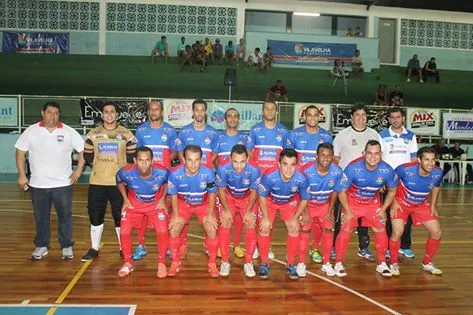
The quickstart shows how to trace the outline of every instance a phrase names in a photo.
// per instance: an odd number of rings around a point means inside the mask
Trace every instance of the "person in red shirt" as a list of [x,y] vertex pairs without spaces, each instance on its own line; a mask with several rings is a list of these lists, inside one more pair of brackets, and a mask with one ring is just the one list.
[[265,98],[266,101],[281,101],[288,102],[288,91],[282,84],[282,80],[277,80],[275,85],[268,89]]

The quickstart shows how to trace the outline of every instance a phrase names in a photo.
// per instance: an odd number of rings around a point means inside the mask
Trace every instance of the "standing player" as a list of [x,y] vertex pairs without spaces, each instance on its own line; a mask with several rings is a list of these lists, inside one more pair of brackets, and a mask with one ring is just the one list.
[[[356,103],[352,106],[351,115],[352,125],[344,129],[338,133],[333,142],[334,148],[334,159],[343,170],[352,161],[362,156],[363,151],[367,142],[370,140],[378,140],[378,134],[374,129],[367,127],[367,119],[368,109],[364,103]],[[369,240],[368,229],[359,225],[357,229],[359,241],[359,245],[358,256],[366,259],[370,261],[375,261],[375,259],[368,247],[369,245]],[[335,240],[340,229],[340,207],[336,206],[335,209],[335,216],[336,220],[335,225]]]
[[[442,169],[435,167],[436,157],[436,153],[434,149],[427,147],[423,147],[418,151],[417,158],[418,162],[404,164],[395,169],[399,179],[399,187],[391,208],[392,233],[389,245],[391,249],[391,272],[396,276],[400,276],[400,271],[398,263],[398,250],[400,247],[400,239],[403,232],[405,223],[409,215],[411,216],[415,225],[423,225],[429,234],[426,244],[426,250],[422,265],[422,269],[435,275],[442,275],[442,270],[435,266],[432,262],[440,244],[442,233],[438,219],[438,213],[436,205],[440,191],[440,187],[442,179]],[[430,194],[430,203],[428,198]]]
[[228,276],[230,272],[229,254],[230,240],[230,228],[237,215],[245,219],[246,231],[246,255],[244,269],[246,277],[254,277],[255,273],[252,262],[253,253],[256,247],[257,238],[256,235],[256,219],[258,204],[256,203],[258,186],[260,181],[260,170],[248,163],[248,154],[244,145],[240,144],[236,144],[231,150],[230,158],[231,162],[224,165],[219,165],[217,169],[217,178],[216,182],[218,189],[218,193],[221,204],[220,211],[220,217],[221,225],[218,232],[219,233],[222,261],[220,271],[220,276]]
[[[335,272],[337,276],[342,277],[347,275],[343,263],[352,231],[358,224],[358,219],[361,217],[363,226],[371,226],[375,234],[375,244],[378,264],[375,270],[385,277],[392,277],[390,269],[385,261],[385,257],[388,245],[387,235],[385,229],[386,211],[393,200],[396,192],[397,182],[396,176],[394,170],[385,162],[381,160],[381,146],[377,140],[370,140],[366,145],[363,153],[364,157],[352,161],[345,169],[341,181],[342,189],[338,197],[343,208],[342,223],[341,229],[336,241],[336,257]],[[383,204],[381,204],[379,192],[385,185],[388,191]]]
[[[163,121],[163,107],[161,101],[157,100],[151,100],[148,105],[148,120],[139,126],[136,130],[135,135],[138,147],[146,146],[152,150],[153,156],[153,164],[159,165],[168,170],[171,168],[171,163],[177,156],[176,146],[175,142],[177,137],[177,133],[174,127]],[[133,260],[139,260],[148,253],[145,243],[145,234],[148,223],[148,217],[143,215],[143,221],[140,228],[137,229],[138,239],[139,244],[133,256]]]
[[258,244],[261,254],[261,263],[259,271],[259,277],[266,280],[269,276],[269,259],[268,257],[271,239],[270,234],[277,212],[280,212],[281,219],[284,221],[288,232],[287,239],[287,255],[286,272],[290,279],[298,279],[298,274],[294,263],[297,252],[299,248],[299,220],[300,216],[307,206],[308,195],[307,188],[307,180],[304,175],[297,170],[297,166],[298,162],[297,153],[294,149],[284,149],[280,154],[278,168],[269,171],[262,176],[258,191],[260,210],[260,221],[258,239]]
[[200,147],[196,145],[187,145],[183,152],[184,158],[184,165],[171,172],[168,183],[168,192],[171,196],[172,200],[172,216],[169,223],[170,237],[169,245],[171,252],[172,264],[168,271],[168,276],[175,276],[181,270],[181,259],[179,253],[181,240],[180,236],[185,225],[188,224],[192,214],[195,214],[202,225],[206,235],[205,240],[209,255],[208,262],[208,271],[212,277],[219,277],[219,271],[216,266],[216,258],[218,247],[217,227],[218,227],[215,210],[217,188],[215,184],[215,175],[213,171],[202,164],[202,151]]
[[153,153],[151,149],[147,147],[139,147],[134,158],[134,164],[129,164],[118,171],[116,179],[118,188],[124,200],[121,215],[121,221],[120,238],[123,250],[124,260],[124,264],[118,273],[118,277],[126,277],[133,270],[132,257],[131,253],[132,249],[132,245],[131,236],[133,228],[139,228],[143,229],[143,217],[147,217],[146,225],[148,221],[153,225],[156,234],[158,254],[158,267],[157,278],[165,278],[167,274],[165,263],[166,252],[168,245],[169,238],[168,225],[168,215],[165,206],[166,189],[168,177],[168,171],[160,166],[152,166],[153,160]]
[[91,237],[91,247],[81,260],[84,262],[92,259],[98,256],[101,238],[104,226],[104,219],[107,203],[110,202],[117,236],[120,240],[120,231],[121,211],[123,203],[122,197],[116,185],[116,174],[119,169],[124,166],[127,162],[132,163],[136,148],[136,141],[131,131],[122,126],[117,123],[117,119],[118,113],[115,105],[111,103],[105,103],[102,110],[103,118],[103,124],[89,131],[84,147],[84,158],[92,167],[88,192],[88,212],[91,225],[90,231]]
[[300,253],[300,262],[297,266],[298,276],[305,276],[306,271],[305,260],[306,253],[309,246],[311,229],[314,229],[314,236],[317,235],[317,240],[313,242],[315,245],[314,250],[317,252],[318,240],[322,235],[322,244],[323,264],[321,269],[325,272],[327,276],[334,276],[335,272],[330,262],[330,252],[332,248],[333,240],[333,211],[337,197],[337,193],[341,190],[340,181],[343,173],[342,169],[333,163],[333,146],[329,143],[321,143],[317,149],[317,160],[309,163],[303,169],[303,173],[306,177],[308,182],[308,190],[310,197],[308,204],[308,208],[303,217],[303,222],[301,230]]
[[[406,114],[405,114],[404,110],[398,107],[393,107],[389,109],[389,114],[388,119],[390,124],[389,128],[382,130],[379,134],[379,139],[382,151],[382,159],[395,169],[400,165],[410,162],[416,162],[417,160],[416,156],[418,148],[416,138],[414,133],[404,127]],[[402,238],[400,252],[402,254],[409,258],[415,257],[414,253],[411,249],[411,236],[412,218],[409,216],[406,222],[406,226]],[[389,239],[392,231],[390,216],[388,216],[386,227],[388,235]]]
[[[234,108],[230,108],[226,110],[225,115],[226,130],[219,133],[217,143],[217,166],[223,166],[231,162],[230,153],[234,145],[239,144],[244,145],[246,142],[247,136],[242,132],[238,130],[240,118],[239,112]],[[246,255],[239,245],[243,226],[243,219],[241,214],[237,212],[233,219],[234,245],[233,252],[238,258],[242,258]]]

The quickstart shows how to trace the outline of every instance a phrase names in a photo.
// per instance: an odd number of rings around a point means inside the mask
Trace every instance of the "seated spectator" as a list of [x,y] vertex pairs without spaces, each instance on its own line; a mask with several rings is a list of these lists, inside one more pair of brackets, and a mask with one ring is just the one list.
[[263,58],[260,52],[260,48],[257,47],[252,54],[248,57],[246,69],[247,68],[250,66],[256,66],[259,70],[263,70]]
[[427,80],[429,76],[432,76],[436,78],[436,83],[438,83],[440,82],[440,78],[439,73],[437,69],[436,60],[433,56],[429,61],[425,63],[423,70],[423,73]]
[[404,105],[403,100],[403,94],[401,90],[399,85],[396,85],[394,91],[391,92],[389,98],[391,107],[392,106],[398,106],[396,107],[402,106]]
[[243,62],[245,62],[246,48],[246,46],[244,42],[244,39],[240,39],[239,42],[239,43],[236,49],[236,64],[238,65],[240,60]]
[[181,41],[177,46],[177,55],[179,59],[179,63],[181,64],[183,59],[185,56],[186,52],[185,37],[181,37]]
[[154,63],[155,63],[155,57],[158,56],[163,56],[164,58],[165,64],[167,64],[168,58],[168,45],[166,42],[166,36],[162,36],[160,41],[157,41],[151,53],[151,62]]
[[355,29],[354,36],[357,37],[362,37],[363,35],[361,31],[361,29],[358,25]]
[[218,60],[220,60],[220,64],[223,64],[223,47],[220,42],[220,40],[221,39],[217,38],[213,47],[213,61]]
[[345,77],[345,78],[349,76],[349,72],[345,71],[344,66],[344,61],[343,63],[340,59],[336,59],[334,62],[334,65],[330,73],[333,76],[339,78]]
[[387,93],[385,85],[381,84],[380,84],[377,89],[374,95],[373,99],[373,103],[374,105],[383,106],[387,106],[388,104],[388,93]]
[[349,27],[345,33],[345,36],[349,37],[353,37],[354,35],[353,31],[351,27]]
[[[449,149],[446,145],[446,143],[445,139],[440,139],[438,143],[438,144],[432,146],[432,148],[436,151],[438,159],[444,159],[446,158],[445,154],[446,155],[450,153]],[[452,166],[448,163],[444,163],[443,176],[444,176],[450,171],[451,167]],[[436,165],[438,166],[440,165],[437,161]]]
[[213,61],[213,46],[209,38],[205,38],[204,44],[202,45],[204,50],[205,55],[207,63],[208,64],[212,59]]
[[225,56],[226,64],[231,64],[233,65],[235,57],[236,49],[235,45],[234,47],[232,40],[227,43],[229,44],[225,46]]
[[[452,155],[453,159],[460,159],[462,155],[467,153],[460,147],[460,143],[459,141],[455,141],[454,143],[454,147],[451,147],[448,152]],[[467,172],[467,182],[472,184],[473,180],[473,168],[471,164],[467,164],[466,166]],[[457,163],[453,163],[454,168],[457,175],[457,179],[459,179],[459,166]],[[461,182],[461,178],[459,181]]]
[[203,72],[206,68],[207,64],[207,60],[205,50],[203,45],[198,41],[196,41],[195,46],[195,47],[193,50],[193,57],[194,63],[202,65],[201,66],[200,72]]
[[281,101],[288,102],[288,92],[286,88],[282,85],[282,81],[281,80],[277,80],[275,85],[269,88],[265,96],[265,101],[270,101],[272,102],[277,101]]
[[362,65],[363,65],[360,54],[360,50],[356,49],[358,50],[355,50],[355,54],[352,58],[352,74],[355,75],[359,75],[362,77],[363,77],[364,69]]
[[267,47],[266,53],[263,56],[263,63],[264,71],[268,73],[269,73],[270,70],[272,66],[273,60],[273,56],[272,51],[270,47]]
[[189,71],[192,72],[192,68],[193,52],[192,48],[190,45],[186,45],[184,54],[181,59],[180,65],[181,65],[180,71],[182,72],[183,71],[186,64],[189,65]]
[[417,54],[414,54],[412,58],[412,59],[409,60],[408,63],[406,71],[407,75],[407,82],[411,82],[410,81],[411,76],[415,76],[418,75],[419,77],[419,82],[423,83],[423,75],[422,70],[420,67],[420,65]]

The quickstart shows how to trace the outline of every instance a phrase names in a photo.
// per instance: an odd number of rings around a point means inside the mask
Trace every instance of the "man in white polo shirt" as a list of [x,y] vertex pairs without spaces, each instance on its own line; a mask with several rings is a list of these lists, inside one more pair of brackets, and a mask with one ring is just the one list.
[[[58,240],[62,249],[62,259],[73,259],[72,222],[72,184],[76,182],[80,176],[85,163],[83,157],[84,141],[74,129],[60,122],[60,105],[54,102],[47,102],[43,107],[42,114],[43,120],[27,128],[19,138],[15,145],[16,151],[16,162],[19,176],[18,183],[22,189],[28,190],[30,187],[36,226],[36,233],[34,241],[36,248],[32,255],[32,259],[40,260],[47,255],[50,242],[50,215],[51,207],[53,203],[57,213],[58,227]],[[75,149],[79,154],[78,167],[72,172],[72,154]],[[29,162],[31,169],[31,177],[28,181],[25,170],[26,151],[29,153]]]
[[[395,169],[400,165],[411,162],[417,162],[417,155],[418,147],[416,138],[413,132],[404,127],[406,115],[404,110],[398,107],[391,107],[389,111],[388,119],[390,124],[389,128],[382,130],[379,134],[379,141],[381,145],[382,153],[382,159]],[[411,249],[411,235],[412,219],[410,215],[407,220],[403,234],[401,238],[401,246],[398,252],[408,258],[414,258],[415,254]],[[390,239],[392,230],[392,228],[390,216],[387,216],[386,230]]]

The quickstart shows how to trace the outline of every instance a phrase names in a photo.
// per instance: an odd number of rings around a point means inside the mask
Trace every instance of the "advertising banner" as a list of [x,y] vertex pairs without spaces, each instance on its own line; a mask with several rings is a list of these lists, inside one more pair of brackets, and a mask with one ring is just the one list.
[[273,59],[274,64],[290,64],[299,65],[322,66],[332,66],[335,59],[339,59],[345,62],[345,65],[351,65],[352,58],[357,48],[356,44],[324,43],[318,43],[296,42],[288,41],[268,40],[268,47],[272,47]]
[[18,99],[13,97],[0,97],[0,127],[9,127],[9,126],[13,127],[18,125]]
[[443,113],[443,137],[451,139],[473,139],[473,113]]
[[2,48],[4,53],[43,54],[69,54],[69,34],[67,33],[21,32],[3,32],[3,39]]
[[213,127],[217,129],[225,130],[225,111],[229,108],[235,108],[240,114],[240,125],[238,126],[238,130],[247,131],[262,120],[261,107],[261,103],[255,103],[217,102],[209,103],[209,107],[210,119],[207,119],[207,123]]
[[164,120],[176,128],[180,128],[192,122],[192,105],[193,99],[163,99],[164,113]]
[[[351,125],[351,106],[343,105],[335,105],[332,109],[332,132],[338,132]],[[388,116],[388,108],[379,108],[377,109],[370,109],[368,113],[368,117],[367,126],[379,132],[380,131],[388,127],[389,127]]]
[[417,135],[433,135],[435,136],[440,135],[440,109],[416,108],[407,108],[406,128],[409,129]]
[[331,105],[327,104],[307,103],[294,103],[294,112],[293,125],[295,129],[305,124],[305,111],[308,106],[316,106],[319,110],[320,115],[319,124],[320,127],[330,131],[331,125]]

